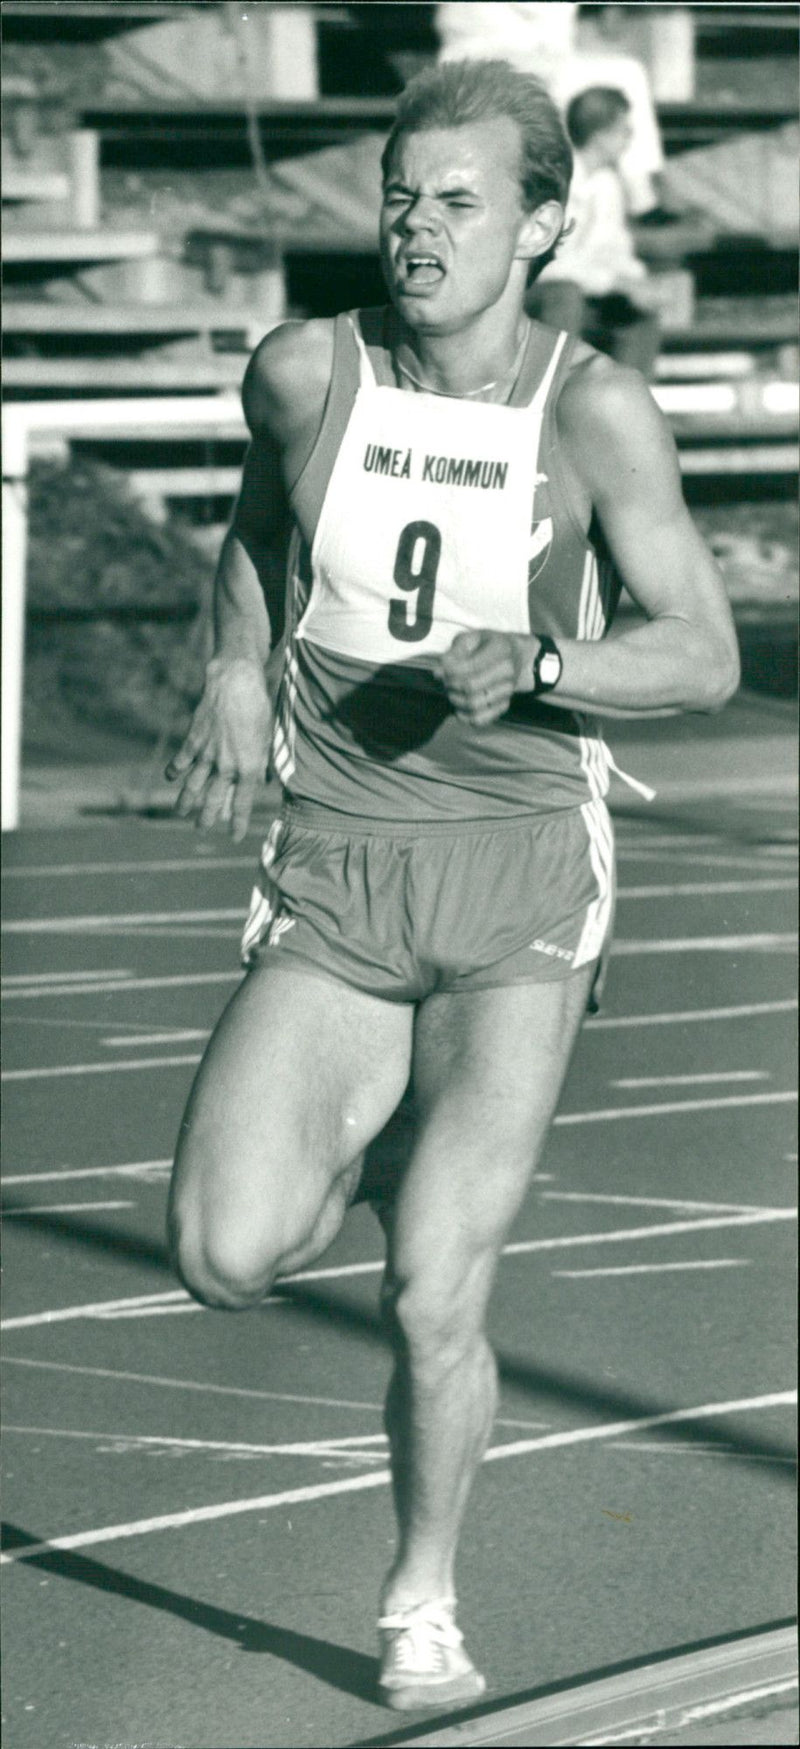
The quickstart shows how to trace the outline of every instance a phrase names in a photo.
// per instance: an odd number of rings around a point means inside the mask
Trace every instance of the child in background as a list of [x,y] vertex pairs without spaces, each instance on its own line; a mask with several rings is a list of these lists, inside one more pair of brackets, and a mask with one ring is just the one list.
[[618,165],[631,140],[630,105],[622,92],[612,87],[594,86],[578,94],[568,105],[565,121],[574,152],[575,166],[567,216],[572,225],[562,239],[555,259],[544,268],[528,295],[528,311],[548,325],[578,333],[622,363],[637,367],[648,379],[652,376],[659,347],[659,328],[653,282],[641,260],[636,257],[628,221],[624,191]]

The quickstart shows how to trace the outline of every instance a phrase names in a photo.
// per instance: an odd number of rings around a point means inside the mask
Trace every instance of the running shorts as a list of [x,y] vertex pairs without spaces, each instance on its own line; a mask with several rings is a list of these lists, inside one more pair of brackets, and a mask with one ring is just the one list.
[[243,961],[252,968],[279,958],[385,999],[413,1004],[439,992],[468,992],[511,984],[557,981],[590,964],[602,973],[614,917],[614,837],[606,805],[599,798],[574,809],[501,821],[421,824],[405,827],[349,817],[347,822],[314,804],[291,802],[274,822],[263,848],[260,869],[242,941]]

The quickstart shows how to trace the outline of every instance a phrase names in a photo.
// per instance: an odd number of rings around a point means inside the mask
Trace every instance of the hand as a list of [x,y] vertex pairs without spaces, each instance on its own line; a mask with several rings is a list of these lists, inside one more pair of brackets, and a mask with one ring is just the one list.
[[184,818],[196,814],[200,828],[209,829],[217,824],[230,825],[234,841],[240,842],[247,830],[257,787],[264,782],[269,753],[272,713],[262,667],[256,658],[214,658],[208,665],[205,689],[181,749],[168,764],[165,775],[169,781],[182,780],[175,811]]
[[448,650],[439,660],[439,673],[451,704],[459,717],[475,726],[487,726],[507,712],[514,692],[533,689],[532,665],[537,645],[536,638],[490,631],[470,631],[457,634]]

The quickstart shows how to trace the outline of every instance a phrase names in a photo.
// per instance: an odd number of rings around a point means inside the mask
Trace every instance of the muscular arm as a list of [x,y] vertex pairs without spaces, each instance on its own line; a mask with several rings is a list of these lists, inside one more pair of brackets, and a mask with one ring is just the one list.
[[[671,434],[639,374],[597,361],[583,368],[565,389],[559,404],[559,430],[578,490],[598,515],[613,558],[628,591],[645,615],[646,622],[597,642],[559,639],[564,671],[555,692],[542,694],[542,702],[599,712],[610,717],[651,716],[720,709],[738,685],[739,665],[735,628],[720,575],[690,517],[682,496],[677,458]],[[481,651],[474,641],[479,634],[464,634],[443,660],[443,673],[453,704],[473,721],[491,721],[505,709],[500,669],[504,667],[511,691],[532,690],[532,663],[539,644],[535,637],[509,639],[505,655],[495,646],[490,679],[488,642]],[[493,700],[476,715],[477,685]]]
[[269,655],[282,636],[285,601],[284,565],[291,519],[283,477],[296,478],[315,438],[330,370],[330,329],[323,324],[297,324],[277,330],[264,341],[249,364],[243,387],[243,405],[251,436],[239,494],[219,558],[213,593],[214,651],[207,668],[205,688],[182,747],[167,769],[167,776],[182,781],[176,811],[185,816],[195,814],[204,828],[230,823],[236,840],[245,835],[257,787],[265,780],[272,716],[264,672]]

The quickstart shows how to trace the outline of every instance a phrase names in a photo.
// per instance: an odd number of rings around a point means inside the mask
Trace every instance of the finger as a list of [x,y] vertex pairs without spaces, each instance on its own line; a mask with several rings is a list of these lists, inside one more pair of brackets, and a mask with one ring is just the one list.
[[212,775],[212,767],[210,761],[203,761],[193,767],[189,775],[184,782],[176,802],[176,812],[184,818],[202,805],[205,792]]
[[166,768],[166,775],[171,780],[180,776],[194,765],[198,759],[207,754],[209,738],[209,725],[205,723],[198,723],[191,728],[183,743],[176,753],[171,756]]
[[232,835],[235,842],[239,842],[244,838],[249,824],[258,781],[257,776],[241,777],[234,791],[231,821]]
[[229,773],[218,774],[212,778],[205,795],[198,823],[201,829],[210,830],[219,820],[224,820],[226,807],[231,805],[234,782],[233,776]]

